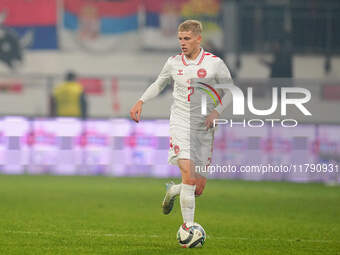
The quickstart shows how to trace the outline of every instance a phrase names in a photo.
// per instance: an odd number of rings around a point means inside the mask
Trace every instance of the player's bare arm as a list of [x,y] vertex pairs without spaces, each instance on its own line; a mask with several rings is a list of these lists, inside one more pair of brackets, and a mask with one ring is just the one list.
[[130,115],[131,119],[138,123],[140,120],[142,109],[143,104],[160,94],[161,91],[166,87],[169,82],[170,76],[168,61],[167,61],[161,72],[155,82],[150,85],[143,94],[141,98],[137,101],[130,111]]

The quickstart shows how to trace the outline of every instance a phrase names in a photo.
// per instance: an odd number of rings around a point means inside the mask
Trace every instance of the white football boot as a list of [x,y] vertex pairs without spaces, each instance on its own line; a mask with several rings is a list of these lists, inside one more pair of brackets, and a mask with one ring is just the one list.
[[174,195],[171,191],[172,186],[176,184],[172,181],[168,183],[166,183],[166,193],[162,204],[163,214],[168,214],[172,211],[175,199],[177,195]]

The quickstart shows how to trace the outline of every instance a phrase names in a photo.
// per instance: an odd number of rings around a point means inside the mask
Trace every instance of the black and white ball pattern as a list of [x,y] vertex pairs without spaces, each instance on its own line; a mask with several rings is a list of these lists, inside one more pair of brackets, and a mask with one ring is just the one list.
[[185,223],[180,226],[180,227],[177,233],[177,239],[179,243],[183,248],[187,248],[202,247],[204,243],[206,238],[206,234],[203,228],[200,224],[196,223],[191,227],[187,227]]

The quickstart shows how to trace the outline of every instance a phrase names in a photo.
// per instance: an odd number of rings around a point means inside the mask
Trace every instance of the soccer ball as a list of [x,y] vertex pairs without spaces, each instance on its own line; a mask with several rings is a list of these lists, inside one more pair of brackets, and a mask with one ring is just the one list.
[[196,223],[191,227],[187,227],[185,223],[180,226],[178,231],[177,234],[177,239],[179,243],[183,248],[187,248],[202,247],[204,243],[206,238],[206,234],[204,230],[200,224]]

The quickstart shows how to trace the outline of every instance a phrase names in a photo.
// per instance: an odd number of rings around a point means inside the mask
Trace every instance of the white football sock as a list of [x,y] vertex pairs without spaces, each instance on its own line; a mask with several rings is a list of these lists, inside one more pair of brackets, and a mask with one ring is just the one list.
[[180,192],[180,202],[182,215],[184,223],[186,223],[188,227],[194,226],[193,225],[194,221],[195,203],[195,193],[196,185],[194,185],[182,184],[181,187],[182,185]]
[[181,185],[183,184],[175,184],[177,185],[173,185],[170,190],[170,191],[173,196],[175,196],[179,195],[181,190]]

